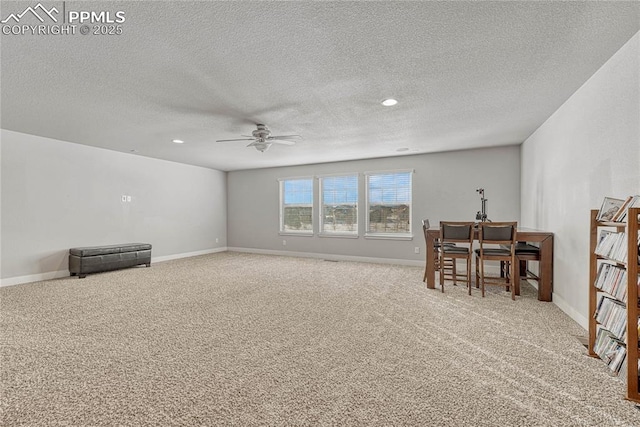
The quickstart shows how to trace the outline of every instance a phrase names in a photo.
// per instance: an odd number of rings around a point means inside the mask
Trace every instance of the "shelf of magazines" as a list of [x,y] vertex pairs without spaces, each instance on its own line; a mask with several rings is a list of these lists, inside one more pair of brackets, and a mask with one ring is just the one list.
[[614,374],[627,375],[627,399],[640,403],[639,373],[640,369],[639,355],[640,351],[640,302],[638,298],[640,286],[640,235],[638,231],[640,220],[640,208],[630,207],[625,212],[624,218],[626,222],[602,221],[602,210],[591,210],[590,259],[590,283],[589,300],[591,316],[589,320],[589,355],[602,359]]

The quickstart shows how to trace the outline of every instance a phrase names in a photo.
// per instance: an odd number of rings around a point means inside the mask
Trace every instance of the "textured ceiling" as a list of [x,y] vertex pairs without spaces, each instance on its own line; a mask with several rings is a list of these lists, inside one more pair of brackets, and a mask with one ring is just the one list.
[[[223,170],[232,170],[412,154],[521,143],[605,62],[640,29],[640,3],[634,2],[261,2],[43,2],[70,10],[125,12],[122,35],[1,35],[1,128],[147,156]],[[275,134],[298,133],[305,138],[294,146],[275,145],[263,154],[241,142],[220,145],[214,140],[236,138],[253,131],[255,123],[266,123]],[[1,2],[2,20],[36,2]],[[386,97],[398,98],[400,104],[386,109],[379,104]],[[171,143],[174,137],[186,141],[181,145]]]

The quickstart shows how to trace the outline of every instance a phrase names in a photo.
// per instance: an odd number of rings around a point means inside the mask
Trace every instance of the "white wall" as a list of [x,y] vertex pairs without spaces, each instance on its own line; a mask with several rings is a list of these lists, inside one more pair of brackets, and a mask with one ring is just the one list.
[[584,327],[588,327],[589,209],[599,208],[604,196],[623,197],[633,194],[640,194],[640,59],[640,33],[638,33],[557,110],[522,146],[522,193],[521,216],[523,225],[555,232],[554,281],[553,301]]
[[[214,170],[80,145],[6,130],[1,130],[1,230],[2,260],[0,276],[3,285],[60,276],[67,273],[69,247],[135,242],[144,242],[153,244],[152,257],[156,260],[226,248],[226,173]],[[120,195],[131,195],[131,203],[123,203]]]
[[[475,189],[483,186],[486,191],[489,218],[493,220],[520,220],[520,146],[503,147],[442,153],[302,166],[228,172],[228,246],[232,249],[238,249],[272,253],[292,253],[300,255],[345,259],[374,258],[379,261],[400,261],[408,264],[423,265],[425,245],[420,219],[427,217],[435,224],[442,220],[475,220],[475,214],[480,208],[480,199]],[[366,239],[362,237],[365,217],[363,178],[361,174],[359,220],[361,236],[357,239],[318,237],[279,236],[279,193],[278,178],[341,173],[360,173],[395,169],[414,169],[413,182],[413,212],[412,217],[414,237],[412,241],[398,241]],[[413,253],[415,246],[420,248],[420,254]],[[287,241],[287,246],[282,245],[283,238]]]
[[0,286],[2,283],[1,279],[2,277],[2,270],[3,272],[2,265],[2,231],[1,227],[2,221],[2,176],[1,170],[2,160],[2,136],[0,132]]

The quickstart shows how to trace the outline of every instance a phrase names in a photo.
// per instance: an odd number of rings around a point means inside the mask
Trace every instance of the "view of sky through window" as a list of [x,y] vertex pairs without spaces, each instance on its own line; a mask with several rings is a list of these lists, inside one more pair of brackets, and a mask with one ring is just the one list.
[[324,204],[355,204],[358,200],[358,175],[352,175],[348,176],[327,177],[323,178],[322,184],[323,200]]
[[284,181],[284,205],[301,204],[313,204],[313,183],[312,179],[297,179],[295,180],[288,180]]
[[369,175],[369,204],[403,204],[411,202],[411,176],[410,172],[399,173],[379,174]]

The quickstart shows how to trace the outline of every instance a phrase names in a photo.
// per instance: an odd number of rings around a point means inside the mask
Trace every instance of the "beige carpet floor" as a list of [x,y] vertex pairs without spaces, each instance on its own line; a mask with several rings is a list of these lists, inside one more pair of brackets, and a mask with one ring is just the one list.
[[463,288],[448,286],[445,294],[424,287],[421,268],[233,253],[220,253],[119,271],[1,288],[1,425],[6,426],[213,426],[295,425],[304,426],[640,426],[640,411],[625,399],[622,379],[610,376],[602,362],[590,358],[576,337],[586,333],[553,304],[537,302],[534,289],[524,284],[522,297],[513,303],[505,291],[495,287],[483,300],[477,292],[468,297]]

